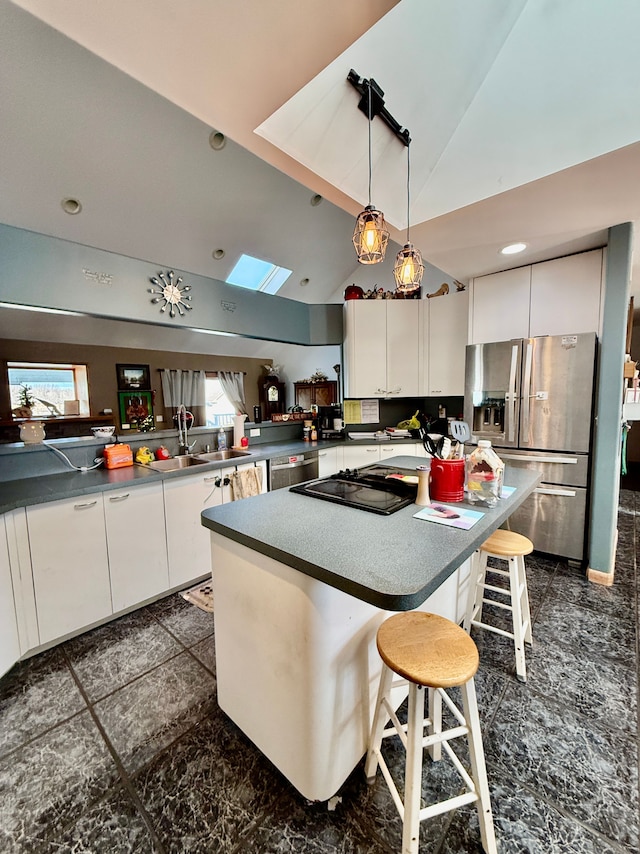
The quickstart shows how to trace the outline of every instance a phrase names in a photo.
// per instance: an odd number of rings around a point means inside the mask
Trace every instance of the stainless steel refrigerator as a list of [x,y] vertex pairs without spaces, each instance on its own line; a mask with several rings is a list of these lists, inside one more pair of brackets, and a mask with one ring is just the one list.
[[595,366],[597,341],[595,333],[583,333],[575,335],[549,336],[466,346],[465,418],[471,429],[473,443],[480,439],[490,439],[504,463],[543,471],[543,481],[532,495],[510,518],[511,529],[530,537],[536,550],[578,561],[584,561],[587,529]]

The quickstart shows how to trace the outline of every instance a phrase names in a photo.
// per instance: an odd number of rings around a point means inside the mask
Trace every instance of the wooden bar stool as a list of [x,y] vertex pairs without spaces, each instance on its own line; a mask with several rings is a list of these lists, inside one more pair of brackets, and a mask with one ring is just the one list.
[[[479,661],[477,647],[467,633],[453,622],[434,614],[412,611],[395,614],[381,625],[377,634],[377,646],[383,665],[365,767],[368,782],[373,783],[379,765],[403,823],[402,854],[417,854],[419,846],[420,821],[474,802],[478,811],[482,845],[487,854],[497,854],[493,821],[474,683]],[[440,759],[442,746],[465,784],[467,792],[421,808],[421,789],[423,750],[427,748],[433,760]],[[406,751],[404,796],[402,800],[381,751],[382,739],[399,735]],[[389,695],[395,687],[408,685],[408,724],[400,724]],[[471,773],[466,770],[448,742],[465,735],[468,739]],[[443,700],[459,724],[443,732],[441,715]],[[444,689],[460,685],[463,710],[459,709]],[[425,692],[428,696],[429,716],[425,718]]]
[[[483,544],[473,557],[466,612],[463,624],[465,631],[470,632],[471,626],[486,629],[514,640],[517,679],[526,682],[525,643],[532,644],[531,622],[524,557],[533,551],[533,544],[527,537],[511,531],[499,529],[494,532]],[[489,604],[510,612],[512,616],[512,631],[507,631],[482,621],[483,604]],[[508,578],[509,587],[500,587],[487,583],[487,572]],[[499,569],[487,565],[488,556],[508,562],[508,570]],[[508,601],[485,597],[485,591],[505,597]]]

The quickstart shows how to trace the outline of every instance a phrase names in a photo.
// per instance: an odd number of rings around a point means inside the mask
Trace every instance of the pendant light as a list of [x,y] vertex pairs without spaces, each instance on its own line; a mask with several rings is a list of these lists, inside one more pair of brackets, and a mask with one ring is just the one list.
[[414,293],[419,289],[424,272],[424,267],[420,251],[414,248],[409,239],[410,217],[410,146],[407,142],[407,241],[402,249],[398,252],[393,271],[396,284],[396,291],[405,295]]
[[368,148],[369,161],[368,184],[368,204],[358,216],[356,222],[353,235],[353,242],[357,255],[359,263],[370,265],[382,262],[385,256],[389,235],[383,213],[375,209],[371,202],[372,157],[371,142],[371,83],[367,80],[368,112]]

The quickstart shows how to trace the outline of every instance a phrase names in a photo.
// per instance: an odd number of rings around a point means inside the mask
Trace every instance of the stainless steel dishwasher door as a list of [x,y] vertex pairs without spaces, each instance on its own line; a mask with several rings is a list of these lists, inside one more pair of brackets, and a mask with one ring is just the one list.
[[274,458],[269,461],[269,490],[285,488],[310,480],[318,478],[318,455],[317,451],[304,452],[306,453]]

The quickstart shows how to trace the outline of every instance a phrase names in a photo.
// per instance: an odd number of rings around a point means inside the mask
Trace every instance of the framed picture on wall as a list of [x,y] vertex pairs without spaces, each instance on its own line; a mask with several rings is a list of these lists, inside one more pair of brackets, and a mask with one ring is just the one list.
[[139,427],[143,421],[153,416],[153,400],[152,391],[140,390],[126,392],[120,391],[118,394],[120,423],[123,428],[127,425],[131,428],[135,429]]
[[116,364],[117,377],[119,390],[131,390],[146,389],[151,389],[149,365],[134,365]]

